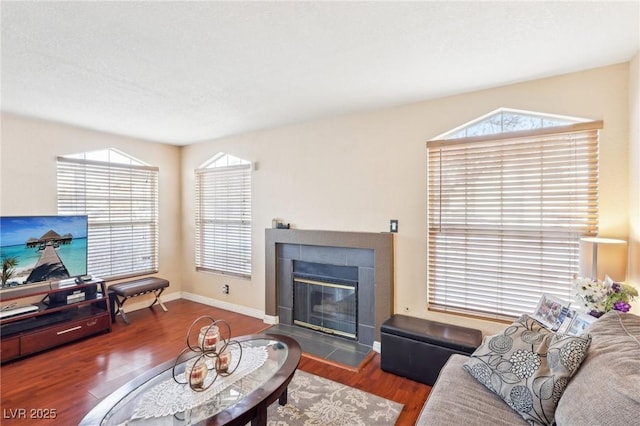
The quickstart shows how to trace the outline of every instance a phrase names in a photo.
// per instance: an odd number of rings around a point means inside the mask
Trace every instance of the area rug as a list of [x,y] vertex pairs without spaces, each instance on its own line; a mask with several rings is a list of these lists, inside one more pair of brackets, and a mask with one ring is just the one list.
[[394,425],[404,405],[303,371],[297,370],[288,387],[288,403],[284,406],[280,406],[277,401],[268,408],[268,418],[267,425],[272,426],[290,426],[307,425],[319,426]]

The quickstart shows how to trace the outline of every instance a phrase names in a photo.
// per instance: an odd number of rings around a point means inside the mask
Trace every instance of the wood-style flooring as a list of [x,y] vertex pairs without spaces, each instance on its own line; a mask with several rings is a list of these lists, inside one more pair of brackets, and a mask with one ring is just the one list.
[[[173,360],[186,344],[186,333],[191,322],[199,316],[206,315],[229,322],[234,336],[257,333],[268,327],[261,320],[183,299],[166,303],[169,312],[164,312],[158,307],[140,310],[127,314],[131,325],[125,325],[119,316],[111,333],[95,336],[22,359],[3,364],[0,368],[1,399],[0,422],[3,426],[36,425],[75,425],[104,397],[125,383],[149,369],[168,360]],[[404,408],[396,425],[413,425],[430,391],[429,386],[387,373],[380,369],[379,353],[377,354],[357,372],[308,357],[303,356],[299,366],[301,370],[331,379],[403,404]],[[56,419],[43,419],[47,414]]]

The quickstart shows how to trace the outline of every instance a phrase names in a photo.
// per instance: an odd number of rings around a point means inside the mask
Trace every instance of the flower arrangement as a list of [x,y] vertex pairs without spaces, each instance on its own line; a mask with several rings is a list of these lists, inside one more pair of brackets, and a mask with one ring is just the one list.
[[573,279],[573,285],[576,302],[592,316],[598,317],[611,310],[616,310],[622,312],[628,312],[631,307],[631,303],[638,295],[638,291],[633,287],[626,284],[614,282],[607,276],[604,281],[599,281],[588,278],[583,278],[577,277]]

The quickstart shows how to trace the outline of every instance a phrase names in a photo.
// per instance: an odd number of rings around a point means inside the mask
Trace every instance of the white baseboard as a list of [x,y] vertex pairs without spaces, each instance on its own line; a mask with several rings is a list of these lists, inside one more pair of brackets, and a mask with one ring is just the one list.
[[379,341],[375,341],[373,342],[373,346],[372,348],[375,352],[380,353],[381,353],[381,343]]
[[265,315],[264,311],[259,310],[218,300],[186,292],[182,292],[181,294],[184,299],[204,304],[218,308],[231,311],[259,319],[264,319]]
[[279,324],[279,318],[278,316],[274,316],[268,315],[265,314],[263,320],[265,324],[276,325],[274,324]]
[[181,299],[183,297],[182,296],[181,292],[175,292],[164,295],[164,293],[161,297],[164,303],[165,302]]

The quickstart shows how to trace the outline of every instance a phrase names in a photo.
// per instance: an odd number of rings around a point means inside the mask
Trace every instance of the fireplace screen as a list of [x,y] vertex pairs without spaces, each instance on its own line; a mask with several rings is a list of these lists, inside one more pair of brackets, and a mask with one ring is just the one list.
[[353,280],[322,276],[311,277],[307,274],[293,271],[293,323],[300,326],[357,340],[357,314],[358,306],[357,293],[358,285],[357,281]]

